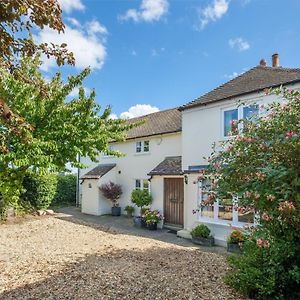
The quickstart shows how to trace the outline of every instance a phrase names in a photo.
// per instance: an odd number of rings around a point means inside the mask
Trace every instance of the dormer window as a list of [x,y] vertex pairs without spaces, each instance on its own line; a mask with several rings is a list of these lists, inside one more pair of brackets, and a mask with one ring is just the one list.
[[144,141],[140,141],[136,142],[136,153],[146,153],[150,151],[150,144],[148,140]]

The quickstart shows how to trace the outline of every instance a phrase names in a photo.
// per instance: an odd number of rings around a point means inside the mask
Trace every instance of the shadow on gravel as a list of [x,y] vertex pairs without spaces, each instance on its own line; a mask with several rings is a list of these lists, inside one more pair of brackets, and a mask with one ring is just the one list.
[[153,248],[146,250],[115,250],[111,247],[107,247],[104,254],[95,254],[68,265],[61,271],[51,272],[47,278],[38,282],[27,284],[21,287],[0,293],[0,299],[10,300],[37,299],[88,299],[169,299],[205,299],[209,300],[216,299],[242,299],[223,283],[223,276],[228,270],[224,258],[216,254],[199,252],[190,249],[160,248]]

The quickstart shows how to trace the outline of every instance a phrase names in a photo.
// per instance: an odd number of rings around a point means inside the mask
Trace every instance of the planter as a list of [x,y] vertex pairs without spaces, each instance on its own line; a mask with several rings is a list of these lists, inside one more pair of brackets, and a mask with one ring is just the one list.
[[139,227],[139,228],[143,226],[141,226],[141,222],[142,218],[139,216],[135,216],[133,219],[133,222],[135,227]]
[[133,216],[132,212],[127,212],[127,216],[128,218],[132,218]]
[[145,219],[141,217],[141,226],[142,228],[146,228],[147,226],[146,220]]
[[111,212],[112,210],[112,216],[120,216],[121,214],[121,207],[112,207]]
[[241,253],[241,249],[239,244],[233,243],[227,243],[227,250],[228,252],[237,253]]
[[205,246],[210,247],[214,245],[214,238],[212,237],[207,238],[199,237],[193,237],[192,239],[193,243],[203,246]]
[[147,224],[147,228],[150,230],[157,230],[157,223],[149,223],[151,224]]

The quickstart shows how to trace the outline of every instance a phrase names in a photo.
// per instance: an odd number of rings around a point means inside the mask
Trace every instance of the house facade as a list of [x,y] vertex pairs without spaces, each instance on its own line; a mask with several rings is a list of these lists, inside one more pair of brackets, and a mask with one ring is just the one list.
[[263,61],[257,66],[206,94],[177,109],[152,114],[138,119],[143,119],[145,123],[129,132],[127,141],[123,143],[112,143],[113,149],[125,153],[124,157],[118,158],[105,156],[100,158],[100,165],[108,165],[112,167],[109,172],[98,176],[96,180],[88,178],[89,170],[81,170],[82,186],[82,212],[96,214],[110,213],[110,203],[107,207],[103,204],[108,202],[100,196],[98,187],[103,183],[112,180],[122,185],[124,192],[120,202],[121,208],[130,203],[130,193],[135,188],[149,189],[153,198],[152,208],[161,210],[165,217],[164,224],[179,228],[177,234],[183,237],[190,238],[190,230],[199,223],[205,223],[211,230],[217,244],[225,245],[227,237],[235,226],[240,228],[254,223],[254,213],[240,213],[230,203],[221,205],[217,201],[211,206],[202,207],[198,212],[194,213],[205,196],[203,192],[203,183],[198,181],[199,172],[207,167],[207,157],[211,155],[213,142],[217,145],[221,142],[230,138],[231,121],[253,117],[264,113],[263,105],[276,101],[282,101],[279,97],[272,94],[268,95],[263,91],[267,88],[274,88],[283,85],[291,89],[300,89],[300,69],[283,68],[278,65],[278,56],[273,55],[273,67],[267,67]]

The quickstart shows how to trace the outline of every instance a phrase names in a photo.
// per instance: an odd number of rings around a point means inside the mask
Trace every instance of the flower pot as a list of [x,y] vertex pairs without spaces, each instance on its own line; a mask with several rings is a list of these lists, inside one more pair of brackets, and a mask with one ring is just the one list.
[[143,219],[139,216],[136,216],[133,218],[133,222],[135,227],[139,227],[140,229],[141,225],[141,221]]
[[128,218],[132,218],[133,215],[132,212],[128,212],[127,210],[127,216]]
[[210,247],[214,245],[214,238],[212,237],[207,238],[201,237],[193,237],[192,239],[193,243],[203,246],[205,246]]
[[150,230],[157,230],[157,223],[149,223],[151,224],[147,224],[147,228]]
[[111,212],[112,210],[112,216],[120,216],[121,214],[121,207],[112,207]]
[[147,226],[146,220],[145,219],[141,217],[141,226],[142,228],[146,228]]
[[229,252],[236,253],[240,253],[241,251],[240,245],[235,243],[227,243],[227,251]]

